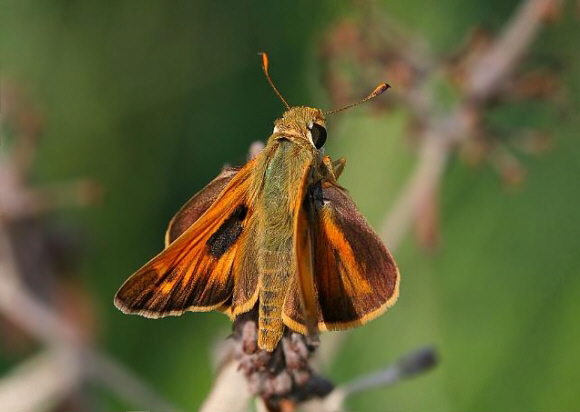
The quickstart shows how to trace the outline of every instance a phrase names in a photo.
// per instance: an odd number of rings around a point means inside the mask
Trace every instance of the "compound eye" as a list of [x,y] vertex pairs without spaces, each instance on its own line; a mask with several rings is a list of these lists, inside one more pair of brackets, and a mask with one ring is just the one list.
[[319,149],[323,146],[325,142],[327,137],[327,133],[326,129],[322,126],[318,124],[314,123],[311,129],[311,133],[313,142],[316,148]]

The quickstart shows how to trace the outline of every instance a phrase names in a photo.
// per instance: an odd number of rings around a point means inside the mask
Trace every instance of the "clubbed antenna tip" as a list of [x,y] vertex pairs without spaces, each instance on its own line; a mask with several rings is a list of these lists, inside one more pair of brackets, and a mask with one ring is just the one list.
[[384,92],[391,87],[388,83],[381,83],[367,96],[363,99],[359,101],[345,106],[337,109],[330,110],[325,112],[325,114],[333,114],[350,108],[358,105],[365,102],[378,96]]
[[285,100],[272,81],[268,72],[268,58],[266,53],[264,52],[257,53],[262,56],[262,67],[265,75],[269,83],[273,89],[276,94],[280,99],[286,107],[288,110],[290,107],[286,100]]

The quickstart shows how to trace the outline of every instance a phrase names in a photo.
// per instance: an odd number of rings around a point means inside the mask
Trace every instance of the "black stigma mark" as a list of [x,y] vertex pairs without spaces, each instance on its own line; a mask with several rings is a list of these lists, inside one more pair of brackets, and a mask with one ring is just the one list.
[[241,203],[234,211],[210,237],[206,243],[209,248],[209,252],[214,258],[218,259],[232,246],[243,231],[243,227],[242,223],[246,216],[247,212],[247,207]]
[[323,192],[322,187],[322,180],[317,181],[312,187],[311,192],[312,200],[314,205],[317,210],[321,209],[324,204]]
[[307,211],[311,224],[315,214],[319,212],[324,205],[324,202],[322,186],[322,180],[318,180],[316,183],[312,184],[309,188],[304,202],[304,206]]

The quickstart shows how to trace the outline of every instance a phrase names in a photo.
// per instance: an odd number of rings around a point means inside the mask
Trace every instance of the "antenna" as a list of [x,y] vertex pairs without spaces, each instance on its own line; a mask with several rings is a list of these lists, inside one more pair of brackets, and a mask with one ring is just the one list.
[[276,94],[284,104],[288,110],[290,107],[286,100],[284,99],[272,81],[268,72],[268,58],[266,53],[265,52],[261,52],[257,54],[260,54],[262,57],[262,67],[265,75],[269,83],[275,92]]
[[343,107],[331,110],[324,112],[325,115],[332,114],[345,110],[358,105],[365,102],[378,96],[384,92],[392,86],[386,83],[382,83],[375,88],[368,96],[361,100],[357,102],[347,105]]

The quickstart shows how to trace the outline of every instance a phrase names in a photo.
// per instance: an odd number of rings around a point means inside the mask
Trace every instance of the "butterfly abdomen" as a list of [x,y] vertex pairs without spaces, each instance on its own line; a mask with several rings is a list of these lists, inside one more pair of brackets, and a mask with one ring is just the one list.
[[284,326],[282,322],[282,309],[287,289],[287,285],[290,281],[291,273],[288,267],[288,254],[282,251],[264,251],[260,253],[259,264],[259,326],[258,343],[260,348],[273,351],[283,334]]

